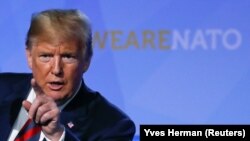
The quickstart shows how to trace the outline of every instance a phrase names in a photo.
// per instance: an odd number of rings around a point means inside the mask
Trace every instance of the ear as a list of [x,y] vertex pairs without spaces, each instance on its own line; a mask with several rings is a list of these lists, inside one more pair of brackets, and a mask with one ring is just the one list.
[[85,61],[84,65],[83,66],[83,73],[84,73],[88,70],[90,63],[90,61]]
[[28,64],[30,69],[32,69],[32,60],[31,49],[26,49],[26,56]]

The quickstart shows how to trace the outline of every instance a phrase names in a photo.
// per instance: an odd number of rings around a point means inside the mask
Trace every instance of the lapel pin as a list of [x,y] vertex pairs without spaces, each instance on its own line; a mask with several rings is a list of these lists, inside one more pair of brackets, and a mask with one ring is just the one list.
[[67,124],[69,128],[72,128],[74,125],[71,121]]

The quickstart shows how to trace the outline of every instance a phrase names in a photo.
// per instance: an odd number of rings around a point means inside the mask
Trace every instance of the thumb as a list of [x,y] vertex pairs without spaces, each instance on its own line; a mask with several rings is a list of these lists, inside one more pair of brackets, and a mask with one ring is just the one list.
[[31,103],[29,101],[25,100],[22,102],[22,104],[23,106],[27,112],[28,112],[31,106]]

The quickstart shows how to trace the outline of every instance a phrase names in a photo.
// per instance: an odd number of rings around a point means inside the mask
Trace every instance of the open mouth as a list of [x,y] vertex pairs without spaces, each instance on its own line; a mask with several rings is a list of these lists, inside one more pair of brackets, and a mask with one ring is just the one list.
[[64,85],[64,83],[62,82],[49,82],[49,88],[54,91],[58,91],[62,89]]

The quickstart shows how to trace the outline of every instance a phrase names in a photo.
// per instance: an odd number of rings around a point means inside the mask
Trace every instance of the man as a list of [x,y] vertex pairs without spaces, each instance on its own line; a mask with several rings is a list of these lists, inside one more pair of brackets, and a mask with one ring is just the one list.
[[77,140],[84,141],[125,141],[132,140],[135,130],[134,123],[121,111],[102,97],[99,93],[91,90],[87,87],[82,79],[83,73],[87,71],[91,60],[92,53],[91,40],[91,28],[89,23],[87,17],[76,10],[67,10],[53,9],[40,12],[32,16],[31,24],[26,39],[26,54],[29,66],[33,74],[4,73],[0,75],[0,141],[37,140],[41,141],[44,140],[59,141],[57,140],[73,141]]

